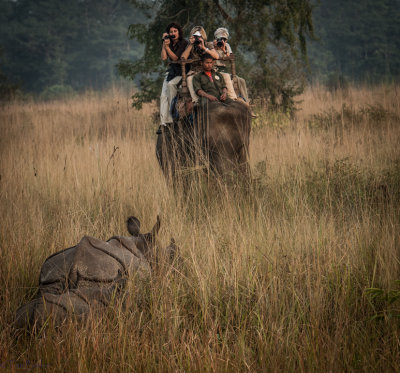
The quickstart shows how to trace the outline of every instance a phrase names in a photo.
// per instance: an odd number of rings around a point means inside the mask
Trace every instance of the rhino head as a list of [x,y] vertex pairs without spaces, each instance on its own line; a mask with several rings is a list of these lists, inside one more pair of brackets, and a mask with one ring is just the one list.
[[159,216],[157,214],[157,219],[155,224],[150,232],[145,234],[140,234],[140,221],[134,216],[129,216],[126,222],[128,231],[132,236],[136,238],[136,245],[145,257],[150,261],[154,253],[154,248],[156,244],[156,236],[160,229],[160,224],[161,224]]
[[[157,214],[157,219],[155,224],[150,232],[145,234],[140,234],[140,221],[134,216],[129,216],[126,222],[128,231],[131,235],[137,239],[136,245],[145,257],[149,261],[151,265],[156,263],[161,258],[167,259],[167,262],[172,263],[177,253],[178,249],[173,238],[171,238],[170,245],[164,248],[160,248],[156,241],[156,236],[160,229],[161,221],[160,223],[160,218]],[[156,246],[158,246],[158,250],[156,254],[155,250]]]

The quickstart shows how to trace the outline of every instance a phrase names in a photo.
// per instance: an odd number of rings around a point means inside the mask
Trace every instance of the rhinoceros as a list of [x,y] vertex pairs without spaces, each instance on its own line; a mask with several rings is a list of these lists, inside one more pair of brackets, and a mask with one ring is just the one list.
[[[132,216],[127,219],[127,227],[131,237],[115,236],[106,241],[85,235],[78,244],[49,256],[42,265],[39,278],[39,288],[36,298],[17,310],[15,324],[18,329],[26,326],[39,328],[51,317],[53,324],[59,326],[68,316],[73,315],[78,318],[83,318],[91,311],[107,307],[114,296],[120,294],[125,287],[127,279],[132,276],[146,277],[150,274],[152,266],[155,260],[155,237],[160,228],[160,220],[157,215],[157,221],[150,233],[140,234],[140,223],[138,219]],[[176,247],[172,239],[171,245],[159,252],[169,259],[173,259]]]

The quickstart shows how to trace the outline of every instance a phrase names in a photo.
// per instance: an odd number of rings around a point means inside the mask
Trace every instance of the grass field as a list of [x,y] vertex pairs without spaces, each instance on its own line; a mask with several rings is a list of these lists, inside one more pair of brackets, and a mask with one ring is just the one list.
[[[128,96],[116,91],[100,96],[88,94],[65,101],[41,103],[17,102],[0,107],[0,254],[0,370],[17,371],[22,369],[75,372],[120,371],[182,372],[203,371],[274,372],[291,371],[400,371],[400,299],[396,300],[400,273],[400,87],[353,88],[333,93],[315,85],[304,93],[295,118],[259,109],[259,117],[254,121],[250,146],[250,162],[253,178],[250,189],[234,194],[222,187],[219,192],[185,199],[168,189],[155,157],[155,125],[150,118],[155,107],[147,106],[141,112],[131,109]],[[163,222],[158,241],[165,246],[173,236],[179,247],[181,259],[178,266],[157,271],[146,284],[130,284],[125,310],[117,303],[100,317],[92,317],[85,323],[68,322],[60,331],[48,328],[35,336],[16,333],[12,326],[16,309],[34,296],[41,264],[51,253],[76,244],[84,234],[106,239],[114,235],[126,235],[124,220],[130,215],[137,215],[146,231],[151,229],[159,213]]]

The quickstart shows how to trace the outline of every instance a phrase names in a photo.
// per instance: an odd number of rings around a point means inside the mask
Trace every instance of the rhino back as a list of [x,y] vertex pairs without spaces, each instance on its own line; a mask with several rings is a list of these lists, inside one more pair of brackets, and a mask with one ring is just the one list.
[[46,259],[41,268],[39,279],[39,285],[41,293],[45,292],[59,294],[67,288],[67,275],[72,267],[75,250],[76,246],[74,246],[61,251],[52,255]]
[[89,312],[105,308],[109,303],[114,290],[112,288],[103,290],[98,288],[88,289],[67,291],[61,294],[43,293],[40,297],[33,300],[18,309],[16,313],[15,327],[19,328],[23,328],[27,326],[32,327],[41,328],[45,322],[51,318],[51,322],[56,326],[61,325],[68,315],[73,315],[79,319],[85,317]]
[[81,318],[93,309],[102,308],[108,305],[113,294],[123,288],[128,277],[134,273],[146,276],[150,273],[150,266],[148,261],[142,253],[137,237],[113,237],[106,242],[85,235],[80,242],[75,246],[54,254],[47,258],[42,266],[39,281],[40,290],[37,298],[17,310],[16,317],[16,327],[22,327],[28,325],[41,327],[51,315],[54,325],[60,325],[69,313]]
[[93,282],[106,285],[118,281],[123,277],[129,276],[134,270],[148,273],[150,269],[147,262],[139,252],[133,252],[129,250],[122,244],[120,240],[114,239],[107,242],[102,241],[93,237],[85,236],[76,247],[73,260],[72,266],[68,276],[69,288],[71,289],[81,287],[93,286]]

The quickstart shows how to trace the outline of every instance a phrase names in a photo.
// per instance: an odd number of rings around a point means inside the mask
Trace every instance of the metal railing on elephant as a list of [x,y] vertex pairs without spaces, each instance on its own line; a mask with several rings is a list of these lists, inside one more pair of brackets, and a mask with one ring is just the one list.
[[[188,96],[190,95],[187,84],[187,80],[186,65],[191,63],[200,61],[200,59],[183,59],[179,60],[170,62],[172,63],[181,65],[182,77],[182,88],[181,92],[182,96]],[[231,54],[230,56],[220,58],[217,60],[224,61],[229,61],[231,65],[231,72],[233,84],[234,89],[236,94],[239,95],[239,88],[237,76],[236,74],[235,55]]]

